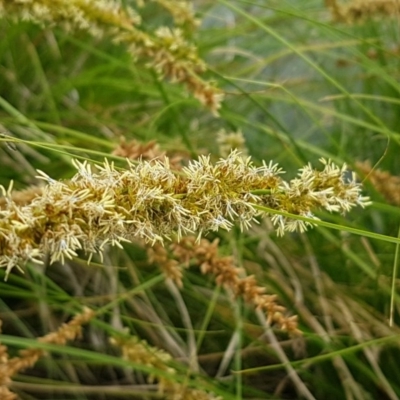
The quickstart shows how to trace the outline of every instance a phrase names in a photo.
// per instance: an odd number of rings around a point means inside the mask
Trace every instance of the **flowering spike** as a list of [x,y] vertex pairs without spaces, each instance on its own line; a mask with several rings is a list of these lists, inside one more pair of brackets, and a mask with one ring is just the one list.
[[[345,168],[337,166],[329,160],[321,160],[324,166],[321,172],[308,165],[300,169],[297,177],[286,183],[279,175],[283,173],[276,164],[264,162],[261,167],[254,166],[250,158],[244,159],[238,151],[232,151],[228,156],[213,164],[208,156],[200,156],[198,160],[194,160],[177,175],[170,168],[169,160],[141,161],[136,165],[129,163],[126,171],[116,170],[113,164],[106,160],[102,166],[93,171],[91,165],[86,162],[72,161],[78,172],[69,181],[57,182],[40,170],[38,178],[48,181],[41,193],[26,204],[20,205],[14,202],[10,186],[8,190],[2,188],[3,196],[8,197],[0,211],[0,267],[6,268],[8,274],[14,266],[29,260],[37,262],[49,251],[51,262],[64,260],[77,256],[77,250],[101,256],[106,242],[121,247],[121,243],[138,237],[153,244],[174,237],[181,239],[184,235],[198,233],[198,241],[204,231],[230,230],[236,221],[242,230],[247,229],[259,214],[254,205],[264,205],[275,210],[315,219],[313,210],[323,208],[332,212],[346,212],[356,205],[366,206],[368,199],[360,195],[360,186],[352,175],[350,179],[344,179]],[[295,231],[304,232],[312,223],[292,219],[277,214],[271,217],[279,235]]]
[[[175,82],[184,84],[202,104],[209,108],[214,115],[218,115],[218,110],[223,99],[223,93],[212,82],[203,80],[200,76],[207,69],[204,61],[200,59],[196,46],[185,40],[182,29],[176,28],[160,27],[153,34],[139,28],[141,20],[136,11],[116,0],[61,0],[57,1],[39,0],[26,0],[12,1],[0,0],[0,19],[5,17],[15,21],[27,21],[48,27],[58,26],[67,31],[83,30],[95,37],[109,37],[116,43],[123,43],[134,60],[139,59],[141,63],[156,71],[160,77],[165,77]],[[189,4],[179,1],[157,0],[171,12],[177,23],[186,22],[193,25],[197,24]]]

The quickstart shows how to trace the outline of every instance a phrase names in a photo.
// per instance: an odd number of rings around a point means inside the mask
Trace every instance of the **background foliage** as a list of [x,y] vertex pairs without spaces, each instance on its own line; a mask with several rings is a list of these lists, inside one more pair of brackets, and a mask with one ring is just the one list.
[[[81,259],[41,266],[30,264],[0,283],[0,307],[3,343],[13,355],[19,347],[38,347],[37,338],[55,330],[85,305],[100,312],[84,330],[83,339],[72,344],[47,348],[49,355],[14,378],[10,388],[23,399],[63,398],[67,399],[164,398],[146,377],[149,372],[160,379],[165,370],[125,361],[108,339],[123,328],[170,354],[176,374],[171,379],[218,395],[225,399],[340,399],[398,399],[400,394],[398,277],[394,276],[399,245],[382,237],[377,239],[348,233],[345,226],[397,238],[399,226],[399,196],[400,90],[399,10],[388,16],[378,10],[364,18],[341,21],[323,1],[193,1],[201,25],[196,30],[184,25],[183,32],[209,66],[202,78],[215,81],[225,95],[218,117],[200,103],[184,86],[159,77],[142,59],[134,60],[122,43],[115,43],[108,37],[95,37],[84,31],[66,31],[58,26],[44,27],[28,22],[15,22],[7,15],[1,20],[0,63],[0,121],[2,128],[0,183],[7,188],[11,179],[18,190],[37,184],[37,168],[57,179],[67,179],[74,174],[71,157],[100,162],[106,157],[124,167],[124,158],[112,154],[122,140],[156,141],[163,150],[186,159],[209,153],[217,161],[221,151],[216,133],[242,131],[248,153],[258,165],[263,160],[277,162],[291,175],[308,162],[317,165],[321,156],[357,170],[373,203],[367,210],[357,209],[345,216],[318,213],[319,218],[343,226],[342,232],[321,226],[304,234],[292,233],[278,239],[267,219],[243,234],[237,229],[207,235],[208,240],[219,238],[219,254],[229,255],[270,294],[276,293],[289,314],[298,314],[301,338],[265,327],[259,313],[220,288],[210,276],[201,274],[196,263],[184,271],[182,289],[165,282],[157,266],[150,262],[142,244],[134,243],[107,250],[103,263],[97,260],[89,266]],[[140,9],[134,1],[125,1],[141,14],[143,31],[152,32],[159,26],[175,26],[171,15],[158,2],[148,2]],[[374,178],[363,162],[389,172]]]

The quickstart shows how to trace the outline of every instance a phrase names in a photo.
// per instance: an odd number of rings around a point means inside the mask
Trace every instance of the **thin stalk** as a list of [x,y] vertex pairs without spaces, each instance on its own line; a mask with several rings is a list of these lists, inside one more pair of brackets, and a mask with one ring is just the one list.
[[[389,326],[391,327],[393,326],[394,314],[396,287],[396,278],[398,273],[400,246],[398,242],[396,245],[394,262],[392,279],[391,294],[390,309]],[[399,225],[398,236],[400,239],[400,227]]]

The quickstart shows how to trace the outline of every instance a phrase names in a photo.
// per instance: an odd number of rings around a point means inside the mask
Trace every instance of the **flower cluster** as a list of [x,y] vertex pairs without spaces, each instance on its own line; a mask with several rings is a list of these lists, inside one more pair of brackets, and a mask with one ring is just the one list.
[[117,32],[118,30],[131,29],[132,26],[140,24],[140,18],[134,10],[128,7],[122,8],[119,2],[112,0],[68,0],[70,1],[60,0],[47,1],[45,0],[0,0],[0,17],[6,17],[12,20],[17,21],[21,20],[28,21],[45,26],[59,26],[68,31],[75,30],[84,30],[97,37]]
[[[222,400],[222,397],[217,397],[213,394],[202,390],[190,388],[185,385],[174,380],[172,375],[177,375],[178,371],[170,365],[173,360],[172,356],[168,353],[160,349],[149,346],[145,340],[141,340],[134,336],[129,338],[117,337],[111,339],[111,343],[119,347],[122,351],[123,358],[138,364],[147,366],[171,375],[171,378],[164,375],[157,378],[158,382],[158,389],[160,393],[164,395],[166,399],[171,400],[183,399],[188,400]],[[153,382],[156,376],[150,374],[148,381]]]
[[[271,194],[262,197],[262,203],[266,206],[272,209],[313,219],[317,219],[313,213],[314,210],[323,209],[332,212],[344,213],[350,211],[351,208],[357,205],[364,207],[369,205],[369,198],[360,195],[360,186],[356,181],[356,177],[354,173],[348,172],[346,163],[341,168],[329,160],[319,159],[324,166],[322,171],[316,170],[309,164],[299,170],[298,177],[293,179],[288,182],[281,180],[279,187],[279,191],[271,190]],[[303,232],[307,230],[307,226],[312,226],[313,223],[276,214],[271,217],[272,221],[277,228],[278,235],[283,235],[285,231],[291,232],[296,231]]]
[[367,178],[372,184],[378,192],[380,192],[387,201],[391,204],[395,205],[400,206],[400,176],[396,175],[392,175],[390,172],[377,169],[373,169],[369,160],[364,162],[357,162],[356,166],[361,172],[365,174]]
[[200,21],[195,18],[192,4],[188,1],[183,0],[150,0],[157,3],[169,12],[174,19],[175,23],[179,25],[183,25],[188,26],[193,28],[199,25]]
[[339,3],[335,0],[326,0],[325,3],[330,8],[333,17],[336,22],[343,22],[351,24],[356,23],[371,18],[382,16],[387,16],[389,17],[398,16],[399,10],[399,5],[397,0],[355,0],[342,4]]
[[217,134],[217,142],[219,146],[219,154],[223,157],[227,157],[232,150],[236,150],[240,151],[243,157],[247,157],[248,153],[243,133],[239,130],[235,132],[227,132],[222,128]]
[[[22,371],[33,366],[38,360],[46,354],[45,350],[32,348],[19,351],[19,356],[9,358],[8,350],[6,346],[0,344],[0,398],[3,400],[16,400],[18,397],[8,389],[12,377]],[[86,324],[94,317],[95,313],[94,311],[88,308],[84,308],[82,312],[74,317],[72,320],[67,323],[62,324],[58,330],[50,333],[42,337],[38,338],[39,342],[51,344],[65,345],[69,341],[73,341],[81,335],[82,325]],[[0,329],[1,327],[1,320],[0,322]]]
[[120,157],[127,158],[131,160],[146,160],[150,161],[159,160],[163,160],[167,155],[170,167],[175,171],[182,169],[182,162],[190,156],[183,151],[168,151],[168,153],[160,148],[159,144],[154,140],[144,143],[138,141],[134,139],[130,141],[126,141],[125,137],[122,137],[119,144],[112,152],[112,154]]
[[165,27],[161,27],[156,30],[153,36],[137,29],[132,29],[116,36],[115,41],[120,42],[127,45],[129,51],[135,59],[140,58],[147,60],[149,66],[155,70],[160,76],[170,78],[173,82],[184,83],[187,87],[201,103],[209,108],[213,113],[217,115],[224,96],[221,90],[216,87],[213,82],[205,81],[198,76],[206,71],[206,65],[198,56],[196,47],[184,39],[182,30],[178,28],[172,29]]
[[[128,7],[122,7],[119,2],[112,0],[0,0],[0,18],[8,18],[15,21],[29,21],[45,26],[58,26],[69,31],[74,30],[84,30],[96,37],[107,36],[115,42],[124,44],[135,60],[139,59],[145,62],[147,66],[154,69],[160,76],[169,78],[174,82],[183,83],[194,95],[200,102],[210,108],[216,115],[223,97],[222,92],[211,82],[203,80],[200,76],[206,69],[205,63],[199,58],[196,47],[185,40],[181,29],[158,28],[154,34],[139,29],[140,17],[134,10]],[[190,18],[190,9],[186,2],[172,2],[179,5],[178,9],[174,8],[175,16],[178,20]],[[159,1],[167,6],[170,2]],[[172,4],[167,7],[171,8]]]
[[[287,183],[279,177],[282,172],[273,162],[258,167],[254,166],[249,157],[245,160],[234,150],[228,157],[213,164],[208,157],[202,156],[196,161],[192,161],[177,174],[170,167],[168,157],[163,161],[142,161],[135,164],[129,162],[129,169],[120,171],[106,161],[93,172],[90,163],[73,161],[78,173],[68,181],[56,181],[41,171],[39,177],[47,183],[40,194],[28,204],[20,205],[13,200],[12,184],[8,190],[2,187],[5,205],[0,211],[0,266],[9,271],[20,263],[30,260],[40,263],[45,254],[50,253],[51,262],[77,256],[76,250],[82,250],[90,254],[101,253],[107,243],[120,246],[122,242],[137,238],[153,243],[176,236],[178,240],[184,235],[197,233],[198,237],[209,230],[230,229],[236,221],[242,229],[248,228],[259,212],[254,205],[265,205],[275,210],[311,217],[313,209],[324,208],[330,211],[347,211],[356,204],[366,205],[366,198],[360,196],[360,187],[353,178],[346,183],[343,177],[347,167],[340,168],[327,161],[322,171],[316,171],[309,165],[300,170],[299,177]],[[280,232],[297,230],[305,231],[305,223],[279,216],[272,217]]]
[[172,280],[180,287],[182,286],[182,265],[188,267],[191,262],[199,265],[200,269],[203,274],[209,274],[214,276],[217,284],[222,286],[234,296],[243,298],[245,302],[260,310],[264,313],[269,324],[274,324],[281,329],[286,331],[293,335],[301,334],[297,326],[297,316],[293,316],[287,317],[285,308],[277,303],[277,295],[265,293],[266,289],[258,284],[256,278],[252,275],[246,277],[244,269],[236,267],[232,256],[220,256],[218,252],[218,239],[211,242],[204,238],[197,242],[195,237],[184,237],[180,243],[171,243],[168,248],[162,246],[158,244],[148,249],[150,261],[159,265],[166,277]]

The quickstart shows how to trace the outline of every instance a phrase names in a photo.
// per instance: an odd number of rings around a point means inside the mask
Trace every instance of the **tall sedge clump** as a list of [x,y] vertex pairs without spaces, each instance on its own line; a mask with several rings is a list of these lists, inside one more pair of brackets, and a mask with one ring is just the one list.
[[[347,181],[344,177],[346,166],[340,168],[327,160],[322,171],[315,170],[309,165],[301,169],[297,178],[287,182],[280,177],[282,171],[272,162],[255,167],[249,157],[245,160],[236,152],[232,152],[228,157],[213,164],[209,157],[201,156],[198,160],[192,161],[177,174],[171,170],[168,158],[163,161],[130,163],[127,170],[119,170],[106,161],[94,171],[89,163],[73,161],[78,173],[68,181],[56,181],[41,171],[39,178],[47,182],[41,193],[28,204],[20,205],[13,200],[11,184],[8,190],[1,187],[6,204],[0,211],[0,266],[10,272],[12,268],[28,260],[40,263],[43,257],[49,253],[51,262],[76,256],[79,249],[91,255],[97,253],[101,255],[106,243],[121,246],[121,242],[138,238],[152,243],[196,233],[199,240],[203,233],[212,230],[229,229],[237,222],[242,229],[247,229],[260,213],[255,206],[264,205],[278,212],[287,212],[315,219],[313,212],[316,208],[337,212],[346,212],[356,205],[366,206],[367,198],[360,196],[361,189],[354,176]],[[279,234],[293,230],[303,231],[311,224],[275,214],[272,218]]]
[[[176,28],[159,27],[154,33],[149,33],[139,28],[141,20],[136,11],[128,7],[122,7],[120,2],[109,0],[0,0],[0,18],[6,18],[15,21],[28,21],[45,26],[57,26],[68,31],[83,30],[96,37],[108,37],[115,42],[124,44],[133,58],[145,63],[149,67],[154,69],[161,77],[166,77],[174,82],[184,84],[202,104],[210,108],[213,113],[217,114],[223,97],[222,92],[211,82],[203,80],[200,76],[206,71],[207,67],[197,54],[197,47],[185,40],[182,29]],[[189,8],[182,4],[179,9],[174,11],[178,20],[180,15],[182,19],[189,18]]]

